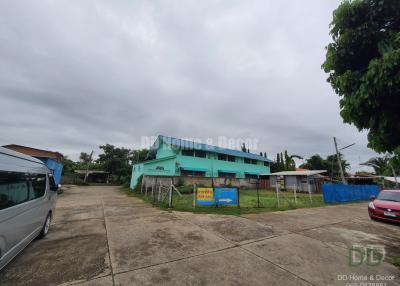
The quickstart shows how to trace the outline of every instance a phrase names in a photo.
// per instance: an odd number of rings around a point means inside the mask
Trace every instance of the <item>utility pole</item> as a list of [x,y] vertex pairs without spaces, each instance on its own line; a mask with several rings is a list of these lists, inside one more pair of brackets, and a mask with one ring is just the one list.
[[395,171],[392,164],[390,164],[391,169],[395,180],[396,185],[396,189],[399,189],[399,185]]
[[334,141],[335,148],[337,157],[337,162],[339,167],[342,183],[343,181],[343,184],[347,185],[347,183],[344,176],[343,167],[341,163],[340,155],[337,144],[336,137],[333,137]]

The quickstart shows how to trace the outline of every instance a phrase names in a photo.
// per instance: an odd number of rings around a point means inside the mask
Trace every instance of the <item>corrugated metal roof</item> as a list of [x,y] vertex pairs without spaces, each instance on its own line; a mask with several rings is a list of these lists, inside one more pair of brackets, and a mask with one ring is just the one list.
[[291,176],[289,175],[296,176],[309,176],[324,173],[328,171],[326,170],[302,170],[300,171],[285,171],[277,172],[269,174],[269,175],[286,176]]
[[400,183],[400,177],[390,177],[387,176],[383,177],[385,180],[396,183],[397,180],[397,183]]
[[273,162],[272,160],[256,154],[244,152],[242,151],[224,148],[210,145],[177,138],[167,136],[159,135],[162,141],[167,144],[181,149],[191,149],[218,153],[233,156],[244,158],[252,159],[269,162]]
[[21,153],[31,156],[36,157],[46,158],[50,158],[58,160],[59,160],[63,157],[62,153],[45,150],[19,145],[15,144],[8,144],[10,145],[5,145],[2,147]]

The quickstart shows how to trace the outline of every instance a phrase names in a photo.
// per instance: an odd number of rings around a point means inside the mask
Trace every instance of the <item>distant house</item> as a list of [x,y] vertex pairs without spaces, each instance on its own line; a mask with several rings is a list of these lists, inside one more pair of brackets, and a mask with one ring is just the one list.
[[327,170],[309,170],[301,169],[303,170],[289,171],[283,171],[279,172],[271,173],[269,177],[270,179],[270,186],[275,189],[278,182],[278,189],[290,190],[294,190],[295,189],[299,192],[321,192],[321,184],[325,181],[326,177],[322,175]]
[[198,143],[192,141],[174,138],[160,135],[153,145],[148,156],[153,159],[142,163],[133,165],[132,170],[131,188],[135,187],[138,177],[143,175],[149,184],[156,179],[170,181],[172,179],[181,180],[185,184],[192,184],[196,183],[208,186],[212,185],[223,185],[248,186],[255,182],[260,174],[270,174],[270,165],[273,161],[260,155],[251,153],[204,144]]
[[32,156],[42,161],[53,173],[54,179],[58,185],[61,181],[61,177],[63,166],[61,162],[63,156],[61,153],[57,152],[39,149],[15,144],[11,144],[9,145],[5,145],[2,147],[13,150],[17,152]]

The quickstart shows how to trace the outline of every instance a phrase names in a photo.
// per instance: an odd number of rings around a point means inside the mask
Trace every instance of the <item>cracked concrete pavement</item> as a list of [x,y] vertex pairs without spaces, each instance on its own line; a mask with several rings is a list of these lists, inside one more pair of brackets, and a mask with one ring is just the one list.
[[[44,240],[35,240],[0,273],[0,285],[345,285],[350,282],[379,282],[375,280],[342,281],[337,277],[369,278],[387,278],[386,285],[400,285],[400,270],[390,263],[395,258],[400,256],[400,226],[370,221],[366,209],[366,203],[353,204],[278,212],[246,215],[242,217],[170,212],[154,208],[136,198],[128,197],[116,187],[99,187],[70,187],[59,198],[55,217],[49,235]],[[384,244],[387,254],[385,262],[377,266],[362,265],[357,267],[348,265],[348,248],[355,244]]]

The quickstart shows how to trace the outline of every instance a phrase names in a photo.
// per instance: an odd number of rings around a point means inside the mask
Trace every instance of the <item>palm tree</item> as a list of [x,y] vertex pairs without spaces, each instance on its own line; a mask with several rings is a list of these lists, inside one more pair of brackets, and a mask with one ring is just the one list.
[[390,173],[389,164],[390,159],[386,156],[384,157],[378,157],[369,159],[367,162],[361,164],[361,165],[368,166],[372,167],[377,175],[383,175],[389,171]]

